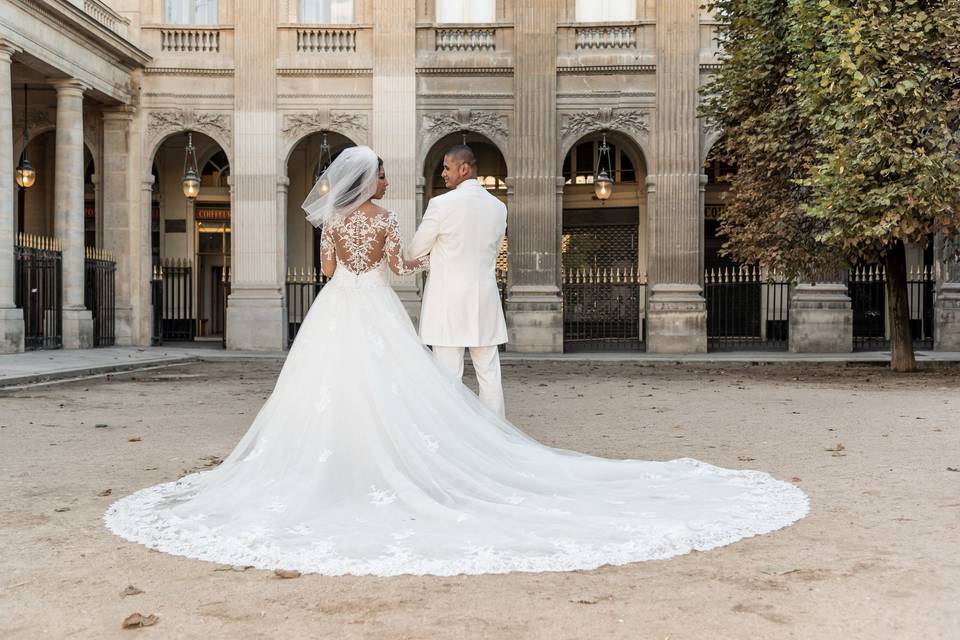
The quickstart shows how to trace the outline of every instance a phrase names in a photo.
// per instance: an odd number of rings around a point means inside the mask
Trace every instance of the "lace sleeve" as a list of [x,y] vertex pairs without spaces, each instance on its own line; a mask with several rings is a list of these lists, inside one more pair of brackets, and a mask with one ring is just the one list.
[[321,269],[325,276],[332,276],[336,268],[336,249],[335,240],[329,226],[324,226],[321,231],[320,249],[321,259]]
[[408,275],[429,268],[429,254],[412,260],[405,260],[400,235],[399,222],[394,212],[388,212],[385,240],[385,251],[390,269],[398,275]]

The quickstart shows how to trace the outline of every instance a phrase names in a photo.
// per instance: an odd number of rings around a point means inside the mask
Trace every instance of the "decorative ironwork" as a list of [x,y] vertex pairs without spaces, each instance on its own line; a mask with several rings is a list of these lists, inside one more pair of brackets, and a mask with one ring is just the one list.
[[154,325],[153,337],[161,343],[168,341],[192,341],[196,334],[196,322],[193,306],[194,293],[193,288],[193,271],[191,262],[187,260],[173,259],[154,266],[153,277]]
[[85,251],[85,306],[93,313],[94,347],[112,346],[115,344],[115,293],[116,261],[110,253],[101,249],[87,247]]
[[707,328],[708,350],[786,350],[788,346],[789,314],[791,282],[780,277],[764,277],[758,268],[752,266],[713,268],[704,273],[704,292],[707,310]]
[[643,350],[645,343],[645,328],[641,310],[645,305],[645,275],[641,274],[638,265],[638,228],[636,224],[617,225],[565,227],[561,241],[563,264],[562,280],[565,351],[604,350]]
[[565,270],[563,276],[564,351],[568,352],[584,350],[641,350],[643,346],[643,321],[640,316],[640,307],[645,295],[645,283],[638,267],[626,269],[585,267]]
[[315,268],[289,268],[287,273],[286,284],[288,335],[288,347],[293,344],[300,327],[310,308],[316,298],[329,279]]
[[[848,291],[851,299],[853,314],[853,350],[885,350],[889,348],[889,332],[886,303],[886,284],[884,267],[876,265],[856,266],[849,272]],[[908,273],[908,300],[911,336],[915,348],[932,349],[934,326],[934,279],[929,267],[913,267]]]
[[62,252],[60,243],[58,239],[20,233],[15,246],[15,265],[15,303],[23,310],[24,324],[24,345],[27,350],[62,348]]

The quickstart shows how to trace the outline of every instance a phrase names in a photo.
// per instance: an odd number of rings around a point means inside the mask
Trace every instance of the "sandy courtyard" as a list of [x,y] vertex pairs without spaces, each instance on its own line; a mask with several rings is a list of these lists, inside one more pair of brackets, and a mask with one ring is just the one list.
[[[570,638],[692,639],[723,638],[960,638],[960,368],[941,368],[899,378],[879,367],[805,366],[695,367],[568,363],[510,364],[504,370],[509,419],[546,444],[610,457],[664,459],[688,456],[725,467],[760,469],[799,485],[811,496],[811,515],[789,528],[705,553],[586,572],[463,577],[331,578],[312,576],[283,580],[269,572],[225,567],[160,554],[114,537],[102,525],[101,514],[117,497],[213,464],[231,450],[271,389],[279,364],[271,361],[198,364],[0,393],[0,638],[97,638],[139,635],[160,638]],[[160,616],[154,627],[121,631],[121,622],[133,611]],[[129,584],[144,593],[120,595]]]

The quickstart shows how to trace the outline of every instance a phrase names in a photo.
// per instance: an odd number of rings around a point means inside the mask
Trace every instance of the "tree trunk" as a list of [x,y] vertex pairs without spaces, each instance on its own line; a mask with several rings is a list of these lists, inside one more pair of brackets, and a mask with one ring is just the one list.
[[891,370],[899,372],[916,372],[916,366],[911,335],[905,246],[902,241],[898,240],[885,255],[885,286],[890,330]]

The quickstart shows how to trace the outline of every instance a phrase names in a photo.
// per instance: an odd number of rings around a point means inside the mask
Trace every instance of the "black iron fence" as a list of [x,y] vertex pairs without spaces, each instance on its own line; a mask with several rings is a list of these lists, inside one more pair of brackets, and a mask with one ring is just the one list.
[[85,254],[85,306],[93,313],[94,347],[111,346],[115,344],[115,290],[116,262],[109,253],[101,249],[87,247]]
[[589,350],[644,350],[645,329],[640,307],[644,304],[646,284],[638,268],[606,268],[584,267],[566,270],[563,274],[562,290],[563,296],[564,348],[566,352]]
[[[882,266],[857,266],[849,272],[848,291],[851,299],[853,315],[853,332],[854,350],[885,350],[889,348],[889,333],[887,309],[885,271]],[[911,269],[908,274],[908,299],[911,335],[915,348],[928,349],[933,348],[934,314],[934,279],[929,267]]]
[[62,255],[60,243],[57,239],[27,234],[18,234],[15,250],[15,303],[23,310],[25,348],[29,350],[62,348]]
[[787,350],[788,343],[790,295],[792,283],[783,278],[765,278],[758,268],[750,266],[710,269],[704,275],[704,292],[707,310],[707,329],[708,349],[713,351],[724,350]]
[[153,340],[155,344],[161,344],[166,341],[190,341],[195,338],[196,326],[194,303],[192,264],[187,260],[173,259],[154,266],[152,277],[152,297],[154,308]]
[[288,327],[288,347],[293,344],[300,327],[311,305],[329,279],[314,268],[309,270],[288,268],[286,283],[287,319]]

